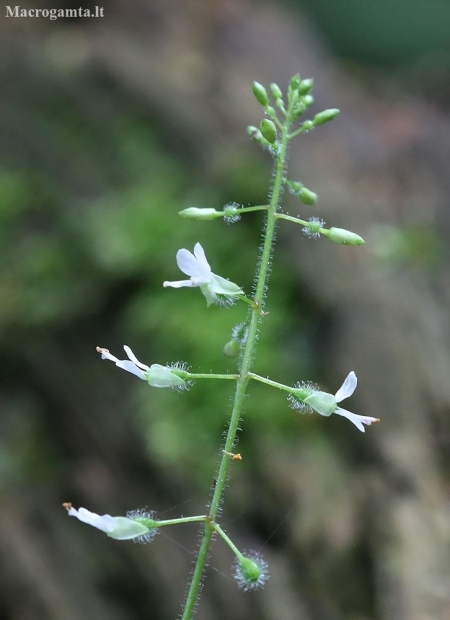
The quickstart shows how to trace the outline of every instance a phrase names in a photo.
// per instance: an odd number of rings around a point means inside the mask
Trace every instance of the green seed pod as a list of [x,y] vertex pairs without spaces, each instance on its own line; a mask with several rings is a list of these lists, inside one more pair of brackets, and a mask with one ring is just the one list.
[[327,237],[331,240],[336,243],[350,245],[360,245],[365,243],[364,239],[355,233],[352,232],[345,229],[332,227],[325,233]]
[[267,92],[263,85],[255,81],[253,83],[253,92],[255,96],[259,103],[265,107],[269,104],[269,100],[268,97]]
[[313,121],[315,125],[319,125],[323,124],[332,120],[340,113],[340,109],[328,109],[318,114],[314,117]]
[[299,198],[304,204],[311,205],[315,205],[317,202],[318,198],[317,194],[313,192],[305,187],[302,187],[299,192],[298,194]]
[[260,124],[260,130],[263,136],[270,144],[274,144],[277,139],[277,134],[275,125],[272,120],[267,119],[263,119]]

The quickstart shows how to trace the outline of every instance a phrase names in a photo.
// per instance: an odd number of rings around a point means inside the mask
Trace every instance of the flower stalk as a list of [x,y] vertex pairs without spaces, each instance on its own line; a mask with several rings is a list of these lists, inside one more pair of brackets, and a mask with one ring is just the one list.
[[97,347],[102,359],[113,362],[116,366],[147,382],[152,387],[174,389],[180,391],[188,388],[194,381],[203,379],[232,380],[236,384],[231,414],[208,514],[157,521],[153,512],[138,510],[127,513],[126,517],[114,517],[108,514],[99,515],[84,508],[75,509],[70,503],[64,503],[69,515],[102,531],[111,538],[144,542],[152,540],[160,527],[195,522],[202,523],[202,537],[181,620],[192,620],[213,536],[216,532],[229,546],[235,555],[235,577],[240,587],[246,591],[262,587],[268,578],[267,565],[259,553],[252,551],[241,553],[217,522],[231,462],[242,461],[242,456],[234,451],[249,381],[254,380],[287,393],[291,407],[302,412],[316,413],[328,417],[335,414],[348,418],[361,432],[379,419],[355,414],[340,407],[339,403],[352,395],[357,385],[356,375],[352,370],[334,395],[321,390],[310,381],[288,386],[253,372],[259,327],[265,316],[265,295],[267,290],[274,245],[275,233],[278,220],[285,220],[303,225],[303,232],[310,237],[327,236],[332,242],[348,245],[359,245],[365,242],[357,233],[336,227],[324,228],[324,222],[315,216],[307,220],[281,213],[281,200],[284,187],[290,190],[303,204],[315,205],[319,197],[299,181],[291,181],[286,177],[288,146],[292,138],[315,127],[330,121],[340,112],[336,109],[325,110],[293,129],[300,115],[310,107],[314,100],[310,93],[313,86],[313,79],[303,80],[298,73],[292,79],[287,91],[287,107],[280,88],[275,84],[271,84],[270,91],[276,106],[285,117],[280,120],[264,86],[254,81],[253,92],[268,117],[261,121],[259,128],[252,126],[247,128],[248,135],[273,155],[275,164],[269,204],[243,207],[234,202],[226,205],[221,212],[213,208],[190,207],[179,212],[183,218],[206,221],[222,218],[228,223],[236,222],[244,212],[261,211],[265,213],[263,240],[255,276],[254,294],[248,298],[240,286],[213,272],[201,243],[196,243],[192,252],[184,247],[177,251],[176,260],[180,270],[188,279],[164,282],[163,286],[176,289],[198,288],[206,299],[207,306],[214,304],[230,305],[238,300],[248,304],[247,319],[233,328],[230,341],[224,346],[224,354],[230,358],[240,358],[237,374],[203,373],[190,373],[187,364],[180,362],[165,366],[158,364],[147,365],[139,361],[130,348],[124,347],[127,359],[118,359],[105,348]]
[[[288,138],[291,121],[289,112],[282,127],[279,153],[277,157],[275,176],[271,194],[270,204],[267,210],[263,248],[257,276],[256,288],[250,315],[247,340],[244,349],[239,377],[236,388],[232,412],[224,448],[226,452],[232,452],[235,441],[251,371],[256,349],[257,331],[259,323],[262,319],[264,306],[264,292],[267,287],[277,219],[276,214],[279,206],[285,171],[288,148]],[[191,620],[196,603],[214,529],[212,523],[206,523],[197,559],[186,602],[182,620]],[[223,495],[229,467],[231,461],[225,453],[222,457],[209,513],[212,522],[216,520]]]

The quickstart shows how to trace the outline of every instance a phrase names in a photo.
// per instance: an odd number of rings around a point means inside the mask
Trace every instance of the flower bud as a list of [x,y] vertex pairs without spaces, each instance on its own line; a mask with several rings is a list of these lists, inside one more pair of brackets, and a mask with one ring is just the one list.
[[172,372],[170,368],[157,364],[153,364],[146,373],[146,378],[149,384],[154,387],[165,388],[178,388],[187,386],[184,380]]
[[237,581],[239,586],[245,591],[257,589],[264,586],[269,577],[267,564],[258,553],[250,551],[247,556],[240,555],[236,558],[235,565],[235,578]]
[[315,126],[314,125],[313,121],[309,120],[306,120],[302,125],[302,129],[307,132],[313,130]]
[[223,217],[222,213],[213,208],[203,208],[189,207],[179,212],[179,215],[187,219],[201,220],[206,221],[215,219],[219,217]]
[[260,124],[260,130],[263,136],[270,144],[274,144],[277,138],[277,134],[275,125],[272,120],[267,119],[263,119]]
[[232,340],[225,344],[225,345],[223,349],[223,352],[225,356],[231,359],[234,359],[239,356],[241,350],[241,346],[239,342],[235,340]]
[[309,93],[313,87],[314,83],[314,79],[304,79],[306,80],[302,80],[299,86],[298,91],[301,96],[305,95]]
[[312,95],[306,94],[302,99],[303,103],[305,107],[306,108],[310,107],[314,102],[314,98]]
[[319,113],[314,117],[313,121],[315,125],[319,125],[323,124],[332,120],[340,113],[340,109],[328,109]]
[[364,239],[355,233],[341,228],[332,227],[327,231],[323,233],[331,240],[336,243],[350,245],[360,245],[365,243]]
[[317,194],[313,192],[305,187],[302,187],[299,192],[298,195],[300,199],[304,204],[311,205],[315,205],[317,202],[318,198]]
[[253,83],[253,92],[255,96],[259,103],[265,107],[269,104],[269,100],[268,97],[267,92],[263,85],[255,81]]
[[297,74],[293,76],[290,82],[289,87],[290,90],[294,91],[298,90],[299,86],[300,86],[301,80],[300,74],[297,73]]
[[274,99],[277,100],[282,99],[282,92],[278,85],[276,83],[272,83],[270,86],[271,93]]

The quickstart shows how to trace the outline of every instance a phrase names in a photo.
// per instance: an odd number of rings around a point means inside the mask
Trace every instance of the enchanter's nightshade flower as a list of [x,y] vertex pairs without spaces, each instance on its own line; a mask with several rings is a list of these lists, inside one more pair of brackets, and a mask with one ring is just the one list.
[[244,293],[242,289],[232,282],[213,273],[200,243],[196,243],[194,247],[194,255],[186,249],[180,249],[177,253],[176,258],[178,266],[183,273],[191,277],[189,280],[175,281],[171,282],[165,281],[162,286],[175,288],[188,287],[199,287],[206,299],[208,306],[219,301],[221,295],[230,298]]
[[62,505],[67,509],[69,515],[77,518],[81,521],[94,527],[102,531],[112,538],[119,540],[143,539],[148,539],[153,530],[157,528],[157,522],[153,521],[154,525],[152,528],[152,519],[147,520],[150,528],[137,520],[124,517],[113,517],[107,514],[101,516],[84,508],[74,509],[71,503],[66,503]]
[[351,371],[340,388],[335,395],[313,389],[309,386],[301,387],[291,394],[290,401],[294,405],[294,401],[298,402],[299,407],[306,405],[310,407],[322,416],[329,416],[334,413],[345,417],[351,421],[361,432],[365,432],[364,424],[368,426],[381,420],[372,417],[356,415],[338,406],[338,403],[352,395],[356,388],[357,384],[357,378],[355,373]]
[[306,398],[304,402],[320,414],[325,416],[329,416],[333,413],[343,416],[350,420],[361,432],[365,432],[364,424],[369,426],[373,423],[379,422],[379,419],[371,417],[357,415],[346,410],[336,404],[351,396],[355,390],[357,385],[357,378],[355,373],[351,371],[340,388],[334,396],[328,393],[322,392],[317,392]]
[[114,362],[118,367],[134,374],[140,378],[147,381],[151,386],[156,387],[181,389],[187,387],[186,382],[169,368],[158,364],[153,364],[150,367],[138,361],[136,357],[128,346],[124,345],[124,349],[129,359],[130,360],[120,360],[111,354],[108,349],[100,347],[95,348],[101,355],[102,359],[106,359]]

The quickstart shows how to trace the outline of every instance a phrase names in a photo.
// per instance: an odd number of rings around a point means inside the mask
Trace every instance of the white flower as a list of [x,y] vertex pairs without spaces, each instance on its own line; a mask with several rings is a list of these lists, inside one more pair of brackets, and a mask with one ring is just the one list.
[[217,295],[232,296],[240,295],[244,293],[240,287],[226,279],[212,273],[211,268],[206,258],[205,253],[200,243],[196,243],[194,247],[194,255],[186,249],[180,249],[177,253],[176,258],[179,269],[191,278],[189,280],[175,281],[171,282],[165,281],[162,286],[175,288],[188,287],[199,287],[206,298],[208,306],[217,301]]
[[131,349],[125,345],[124,348],[129,360],[120,360],[111,354],[108,349],[100,347],[96,347],[97,352],[101,353],[102,359],[106,359],[114,362],[119,367],[134,374],[140,378],[147,381],[151,386],[156,387],[181,389],[186,387],[186,381],[174,373],[170,368],[156,364],[151,365],[150,367],[138,361]]
[[74,509],[70,503],[65,503],[64,506],[67,510],[69,515],[77,518],[81,521],[90,525],[104,532],[110,537],[119,540],[128,540],[147,536],[152,529],[135,520],[124,517],[113,517],[106,514],[101,516],[95,513],[91,512],[84,508]]
[[125,345],[124,348],[129,360],[120,360],[111,354],[108,349],[100,347],[96,347],[97,352],[101,353],[101,358],[113,361],[118,367],[134,374],[140,378],[146,381],[146,376],[144,371],[150,371],[150,367],[139,362],[129,347]]
[[372,417],[356,415],[338,406],[337,403],[351,396],[355,390],[357,385],[357,378],[355,373],[351,371],[340,388],[334,396],[328,393],[317,391],[304,399],[304,403],[310,406],[318,413],[325,416],[329,416],[333,413],[343,416],[350,420],[361,432],[365,432],[364,424],[368,426],[381,420]]

